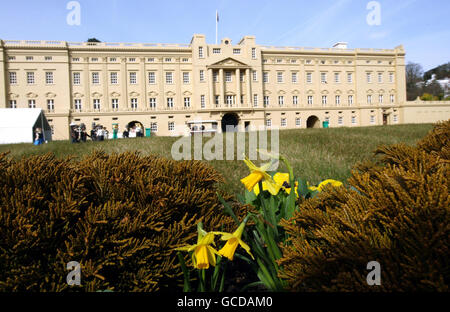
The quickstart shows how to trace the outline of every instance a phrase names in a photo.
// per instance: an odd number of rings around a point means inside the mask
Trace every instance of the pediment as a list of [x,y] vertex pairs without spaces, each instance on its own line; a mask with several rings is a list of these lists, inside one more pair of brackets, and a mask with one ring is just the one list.
[[264,95],[268,95],[272,94],[272,92],[268,90],[265,90],[264,93]]
[[280,95],[284,95],[287,93],[283,90],[279,90],[277,93]]
[[148,93],[149,96],[154,97],[158,96],[158,93],[154,91],[152,91]]
[[342,94],[341,89],[340,91],[339,89],[335,91],[335,94],[339,94],[338,95]]
[[292,91],[292,94],[297,95],[301,94],[300,93],[300,91],[296,89]]
[[94,92],[93,94],[92,92],[92,98],[98,99],[98,98],[102,97],[102,94],[98,92]]
[[377,92],[381,94],[385,93],[384,89],[381,89]]
[[110,97],[115,98],[116,98],[120,97],[120,93],[116,92],[112,92],[111,94],[110,92]]
[[249,68],[249,66],[248,65],[237,60],[233,58],[229,57],[218,62],[212,64],[207,67],[212,68]]
[[307,94],[310,95],[314,94],[314,91],[310,89],[310,90],[307,91]]
[[134,92],[130,92],[129,95],[131,97],[139,97],[140,94],[136,92],[132,91]]
[[356,93],[352,90],[348,90],[347,93],[349,94],[353,94]]
[[9,93],[9,98],[11,99],[15,99],[19,97],[19,95],[14,93]]
[[78,99],[83,97],[84,95],[78,92],[77,92],[75,93],[74,93],[73,97]]
[[52,92],[49,92],[45,94],[46,98],[55,98],[56,96],[56,94]]
[[366,91],[368,92],[366,93],[371,94],[375,92],[371,89],[370,89]]
[[167,91],[169,92],[166,92],[166,96],[174,96],[177,94],[171,91]]
[[189,91],[184,91],[183,94],[185,96],[190,96],[193,94]]

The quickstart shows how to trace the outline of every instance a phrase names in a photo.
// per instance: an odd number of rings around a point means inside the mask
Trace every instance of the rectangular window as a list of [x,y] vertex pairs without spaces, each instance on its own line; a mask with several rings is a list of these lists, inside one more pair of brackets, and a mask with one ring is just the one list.
[[340,74],[338,73],[334,73],[334,82],[336,83],[340,83]]
[[200,70],[200,82],[204,82],[205,81],[204,70]]
[[381,93],[379,96],[379,103],[382,104],[383,102],[383,96]]
[[382,73],[378,73],[378,83],[382,83],[383,81],[383,74]]
[[240,74],[240,82],[244,82],[244,74],[242,71]]
[[213,75],[213,82],[216,82],[214,83],[218,82],[218,72],[214,72]]
[[135,62],[136,60],[136,58],[129,58],[129,62]]
[[367,103],[370,104],[372,103],[372,95],[368,95],[367,98]]
[[252,48],[252,59],[256,59],[256,48]]
[[343,125],[343,118],[344,117],[340,116],[338,118],[338,125]]
[[155,72],[149,72],[148,74],[149,84],[156,84],[156,77]]
[[280,107],[284,106],[284,96],[278,96],[278,102]]
[[74,102],[74,106],[75,110],[80,111],[82,110],[82,103],[81,99],[75,99]]
[[277,72],[277,82],[279,83],[283,83],[283,72]]
[[185,84],[189,84],[190,82],[190,73],[188,72],[183,72],[183,83]]
[[335,102],[336,106],[340,106],[340,95],[336,95],[335,98]]
[[205,99],[205,95],[201,95],[200,98],[201,107],[202,109],[206,108]]
[[110,58],[109,61],[111,62],[115,62],[118,60],[114,57],[112,58]]
[[46,80],[46,84],[49,85],[53,84],[54,83],[53,76],[53,72],[46,72],[45,74]]
[[135,110],[136,108],[137,110],[138,104],[138,99],[136,98],[132,98],[131,101],[131,108]]
[[396,123],[398,122],[398,116],[397,115],[393,115],[393,122]]
[[232,73],[230,71],[226,71],[225,74],[225,81],[228,82],[232,82]]
[[188,58],[184,58],[183,57],[182,62],[187,62],[190,60]]
[[395,102],[395,97],[392,93],[390,96],[390,102],[393,103]]
[[272,125],[271,119],[267,119],[266,121],[266,125],[267,127],[271,127]]
[[310,106],[314,105],[313,104],[313,96],[308,96],[307,99],[307,104]]
[[174,103],[173,98],[167,98],[167,106],[168,108],[172,108],[174,107]]
[[308,83],[312,83],[312,74],[313,73],[309,72],[307,73],[306,74],[306,82]]
[[9,108],[17,108],[17,104],[16,100],[10,100],[9,103]]
[[353,105],[353,95],[349,95],[348,98],[348,105],[351,106]]
[[371,73],[366,73],[366,77],[367,83],[371,83],[372,81],[372,77]]
[[112,99],[112,108],[113,110],[117,110],[118,108],[118,99]]
[[391,72],[389,74],[389,81],[390,83],[394,83],[394,74],[395,73]]
[[269,81],[269,73],[267,72],[263,72],[263,81],[264,83],[268,83]]
[[16,57],[14,56],[9,56],[8,59],[10,61],[16,60]]
[[286,127],[287,125],[287,119],[285,118],[281,118],[281,127]]
[[296,96],[293,96],[293,104],[294,106],[298,105],[298,96],[294,95]]
[[323,73],[322,71],[321,76],[321,83],[327,83],[327,77],[326,73]]
[[26,56],[26,60],[28,61],[32,61],[34,59],[33,56]]
[[35,77],[34,72],[27,72],[27,84],[31,84],[29,85],[35,84]]
[[135,72],[130,72],[129,74],[130,84],[134,85],[137,84],[137,73]]
[[297,83],[298,82],[297,78],[297,74],[298,73],[294,72],[292,74],[292,83]]
[[213,48],[213,54],[220,54],[221,53],[221,49],[219,48]]
[[326,96],[322,96],[322,105],[325,106],[327,105],[327,96],[325,95]]
[[95,99],[94,98],[93,103],[94,110],[100,110],[101,106],[100,105],[100,99]]
[[300,127],[301,125],[301,118],[296,118],[295,121],[297,127]]
[[199,58],[203,58],[204,57],[203,48],[204,47],[199,47],[198,54],[199,52]]
[[232,95],[227,95],[226,98],[226,103],[228,107],[232,107],[234,103],[234,96]]
[[258,95],[256,94],[254,94],[253,105],[255,107],[259,106],[258,105]]
[[347,81],[348,83],[352,83],[353,81],[353,74],[351,73],[347,73]]
[[233,49],[233,54],[240,54],[241,53],[241,49]]
[[17,73],[15,72],[9,72],[9,81],[11,85],[13,85],[17,84]]
[[190,108],[190,97],[184,97],[184,108]]
[[149,107],[152,109],[156,109],[156,98],[150,98],[149,101]]
[[52,56],[45,56],[45,61],[52,61]]
[[165,60],[163,61],[168,62],[172,62],[172,58],[165,58]]
[[31,108],[36,108],[36,104],[35,100],[28,100],[28,107]]
[[175,129],[175,123],[173,122],[168,122],[168,130],[170,131],[174,131]]
[[118,83],[118,73],[116,72],[111,72],[110,75],[110,83],[113,85],[117,85]]
[[150,125],[151,132],[156,132],[154,133],[158,132],[158,126],[157,122],[151,122]]
[[216,95],[215,98],[215,105],[218,106],[220,105],[220,96]]
[[173,84],[173,73],[171,72],[166,72],[166,84]]
[[270,97],[268,96],[264,96],[263,101],[264,107],[268,107],[270,104]]
[[99,73],[97,72],[93,72],[92,75],[92,84],[94,85],[98,85],[100,82]]
[[256,83],[257,79],[257,71],[253,71],[253,81],[255,81]]
[[356,116],[353,116],[352,115],[351,120],[352,125],[356,125],[357,124],[357,120]]
[[53,112],[55,107],[54,106],[54,100],[52,99],[48,99],[47,102],[47,108],[49,112]]
[[375,124],[375,117],[376,116],[372,115],[370,117],[370,124]]
[[73,75],[73,84],[76,85],[80,85],[81,83],[81,74],[78,72],[74,72]]

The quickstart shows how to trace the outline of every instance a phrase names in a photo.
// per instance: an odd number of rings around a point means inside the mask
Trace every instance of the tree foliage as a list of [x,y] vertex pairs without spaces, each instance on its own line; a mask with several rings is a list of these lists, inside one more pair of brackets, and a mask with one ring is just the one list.
[[[182,281],[181,271],[173,248],[195,242],[196,224],[201,220],[209,230],[223,230],[232,231],[235,222],[221,213],[222,207],[216,195],[218,182],[223,179],[214,169],[200,162],[178,162],[152,156],[142,157],[135,153],[108,155],[99,151],[80,160],[70,159],[58,159],[53,155],[33,156],[17,161],[12,160],[3,153],[0,157],[0,291],[93,291],[109,289],[115,291],[145,291],[181,289]],[[66,263],[77,260],[81,265],[81,287],[69,287],[66,282]]]
[[[361,164],[355,167],[349,180],[350,188],[331,188],[312,199],[301,204],[299,212],[290,220],[284,221],[284,226],[290,237],[290,244],[283,247],[283,258],[279,261],[284,270],[281,276],[288,280],[291,290],[304,291],[449,291],[450,275],[450,198],[449,194],[450,182],[450,120],[436,126],[415,148],[402,144],[380,147],[375,153],[380,156],[377,161]],[[381,286],[368,286],[366,279],[368,272],[366,265],[371,261],[378,261],[381,266]]]

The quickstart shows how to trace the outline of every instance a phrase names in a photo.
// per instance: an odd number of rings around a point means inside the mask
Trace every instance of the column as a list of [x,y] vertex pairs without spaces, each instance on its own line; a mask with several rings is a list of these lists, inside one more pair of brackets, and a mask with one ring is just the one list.
[[225,101],[224,100],[225,91],[224,90],[224,73],[222,68],[220,69],[219,70],[219,76],[220,94],[220,106],[224,106],[223,105]]
[[246,87],[247,99],[247,103],[248,107],[249,107],[253,106],[251,104],[251,72],[249,68],[247,68],[246,71]]
[[210,68],[208,70],[208,89],[210,108],[211,108],[215,107],[214,100],[214,91],[213,74],[213,70],[214,69]]
[[122,110],[128,110],[128,82],[127,63],[127,58],[123,57],[121,60],[121,73],[119,83],[120,81],[122,91],[121,98],[119,102],[119,109]]
[[236,103],[238,107],[242,106],[242,103],[240,103],[241,99],[240,76],[240,70],[238,67],[236,70]]

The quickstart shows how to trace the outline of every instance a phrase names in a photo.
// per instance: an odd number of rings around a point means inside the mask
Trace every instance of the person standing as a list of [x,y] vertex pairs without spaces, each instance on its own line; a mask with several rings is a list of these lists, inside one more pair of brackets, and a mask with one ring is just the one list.
[[97,140],[99,141],[103,141],[104,139],[104,133],[102,125],[101,127],[100,125],[97,129],[97,134],[96,132]]
[[128,128],[125,128],[124,132],[123,130],[123,138],[129,138],[129,133]]

